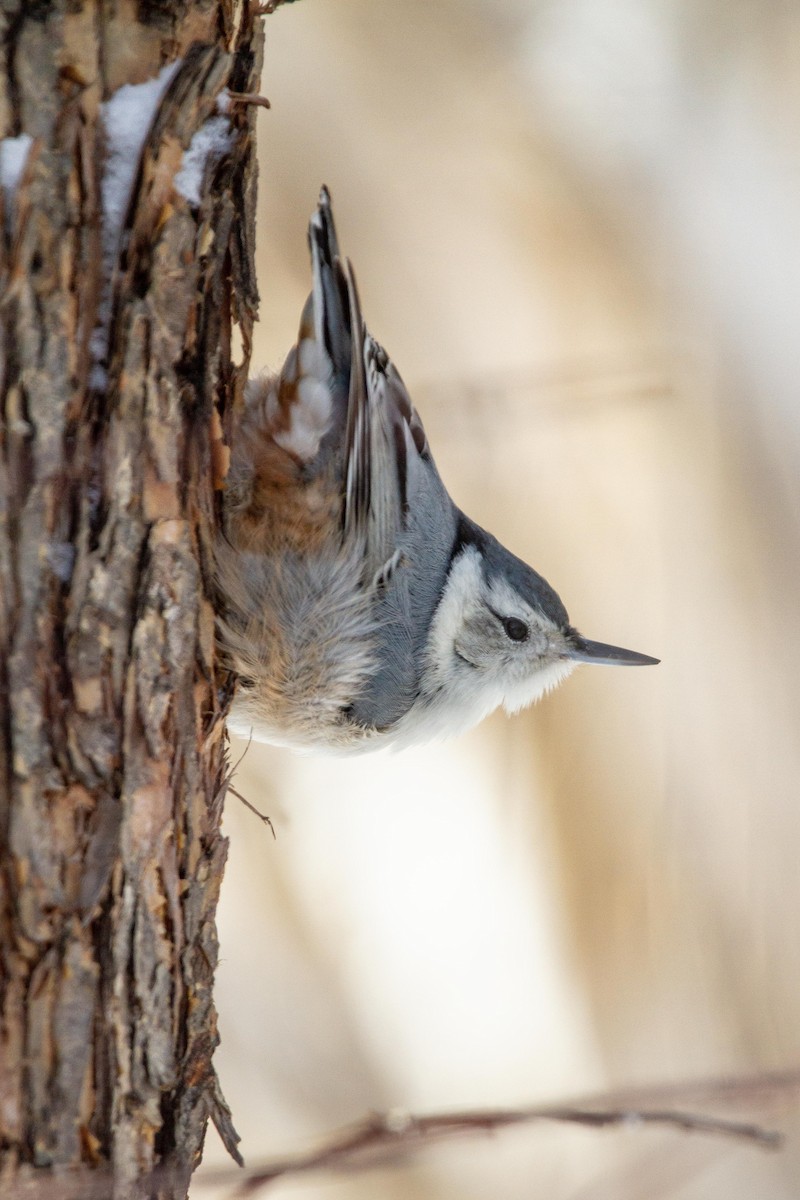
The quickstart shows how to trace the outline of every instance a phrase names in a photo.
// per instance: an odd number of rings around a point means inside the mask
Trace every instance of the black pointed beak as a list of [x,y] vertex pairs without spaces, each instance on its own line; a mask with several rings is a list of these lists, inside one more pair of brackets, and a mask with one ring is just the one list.
[[579,662],[602,665],[654,665],[660,663],[659,659],[630,650],[615,646],[588,640],[578,636],[573,642],[568,654],[569,658]]

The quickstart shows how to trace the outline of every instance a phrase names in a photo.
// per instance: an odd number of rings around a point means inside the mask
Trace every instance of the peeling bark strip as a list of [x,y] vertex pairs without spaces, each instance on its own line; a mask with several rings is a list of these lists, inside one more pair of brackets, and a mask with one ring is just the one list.
[[[219,830],[226,775],[223,723],[225,698],[215,674],[210,572],[215,486],[225,457],[220,434],[244,385],[256,299],[252,244],[255,198],[253,109],[217,102],[223,89],[246,94],[257,88],[263,38],[255,10],[240,0],[4,0],[0,22],[0,314],[0,1191],[56,1173],[67,1193],[71,1171],[95,1172],[96,1187],[85,1176],[74,1194],[128,1196],[155,1169],[144,1195],[182,1197],[201,1152],[207,1117],[212,1115],[233,1151],[236,1138],[210,1062],[218,1038],[211,989],[218,950],[214,916],[227,848]],[[131,198],[115,236],[103,171],[109,150],[101,106],[122,85],[141,84],[178,59],[138,155]],[[245,361],[229,361],[233,324],[239,324]],[[191,168],[193,185],[174,186],[180,167]]]

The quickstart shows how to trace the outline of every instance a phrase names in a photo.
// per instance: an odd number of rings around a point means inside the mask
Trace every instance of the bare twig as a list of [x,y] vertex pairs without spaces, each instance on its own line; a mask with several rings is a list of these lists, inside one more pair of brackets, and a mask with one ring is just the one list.
[[270,817],[263,813],[230,784],[228,784],[228,791],[238,799],[263,822],[268,825],[273,836],[274,840],[278,840]]
[[233,787],[231,782],[243,760],[252,745],[252,729],[245,748],[236,763],[229,769],[227,777],[226,788],[230,792],[263,822],[268,825],[272,833],[274,839],[277,840],[275,829],[270,817],[262,812],[241,794],[238,790]]
[[537,1109],[476,1111],[416,1117],[410,1114],[374,1114],[337,1134],[320,1150],[278,1161],[254,1172],[236,1187],[234,1196],[246,1197],[280,1177],[322,1169],[341,1171],[370,1165],[399,1151],[409,1151],[451,1136],[481,1132],[488,1133],[516,1124],[549,1121],[593,1127],[656,1125],[749,1141],[766,1148],[777,1148],[781,1142],[780,1134],[756,1125],[674,1110],[619,1111],[583,1108],[553,1107]]
[[268,109],[272,107],[268,98],[257,93],[244,93],[228,91],[226,96],[230,102],[253,106],[258,106]]
[[[689,1110],[683,1106],[690,1103],[741,1105],[762,1104],[796,1096],[800,1090],[800,1070],[759,1074],[753,1077],[703,1081],[603,1095],[587,1101],[512,1109],[492,1109],[450,1112],[420,1116],[400,1112],[376,1113],[335,1133],[318,1149],[275,1161],[258,1168],[236,1181],[234,1197],[247,1197],[283,1177],[321,1170],[342,1172],[376,1165],[401,1152],[408,1152],[452,1136],[492,1132],[514,1125],[539,1122],[556,1122],[595,1128],[622,1127],[630,1129],[653,1126],[738,1140],[767,1150],[781,1147],[782,1134],[758,1124]],[[231,1172],[215,1173],[206,1174],[205,1181],[235,1182]]]

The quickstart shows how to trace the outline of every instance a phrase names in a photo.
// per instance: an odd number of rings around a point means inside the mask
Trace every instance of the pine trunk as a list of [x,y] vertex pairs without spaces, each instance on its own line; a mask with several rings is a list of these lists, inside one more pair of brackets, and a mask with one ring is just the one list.
[[[215,667],[211,534],[225,460],[224,429],[244,384],[256,298],[252,251],[255,193],[253,110],[225,98],[257,87],[262,35],[254,6],[232,0],[4,0],[0,17],[4,53],[0,65],[0,387],[0,1195],[35,1194],[184,1197],[211,1116],[232,1148],[236,1139],[211,1064],[217,1037],[212,985],[217,953],[215,910],[227,851],[219,823],[226,783],[225,684]],[[152,113],[138,142],[134,128],[149,94]],[[159,92],[117,90],[158,78]]]

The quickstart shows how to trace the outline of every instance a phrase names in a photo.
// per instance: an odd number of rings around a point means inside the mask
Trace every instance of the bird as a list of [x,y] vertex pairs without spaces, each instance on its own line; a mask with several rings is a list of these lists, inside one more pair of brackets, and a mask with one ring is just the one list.
[[545,579],[455,506],[439,474],[421,421],[395,365],[364,324],[353,266],[340,254],[329,191],[323,186],[308,228],[313,287],[301,315],[298,338],[280,372],[250,379],[230,440],[230,461],[215,549],[219,639],[224,661],[237,684],[227,725],[237,734],[297,750],[354,753],[390,746],[395,749],[464,732],[500,706],[514,714],[560,683],[578,664],[651,665],[659,659],[584,638],[572,625],[560,597]]

